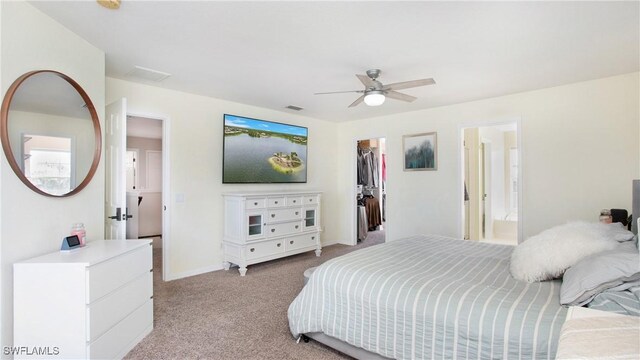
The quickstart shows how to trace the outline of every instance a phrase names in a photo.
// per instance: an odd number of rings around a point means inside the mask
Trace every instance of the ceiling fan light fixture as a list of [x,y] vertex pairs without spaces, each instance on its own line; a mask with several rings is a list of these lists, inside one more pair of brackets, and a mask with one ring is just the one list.
[[385,98],[384,94],[380,91],[374,90],[376,91],[371,91],[366,94],[364,98],[364,101],[366,105],[371,106],[379,106],[383,104],[385,100]]
[[120,0],[96,0],[98,4],[108,9],[114,10],[119,9],[120,5]]

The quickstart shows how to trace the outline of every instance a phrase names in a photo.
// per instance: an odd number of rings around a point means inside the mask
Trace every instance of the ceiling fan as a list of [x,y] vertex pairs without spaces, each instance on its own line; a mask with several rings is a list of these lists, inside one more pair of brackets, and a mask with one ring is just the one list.
[[376,79],[382,74],[380,69],[371,69],[366,71],[366,75],[355,74],[356,76],[365,86],[365,90],[356,90],[331,92],[315,93],[315,95],[328,94],[345,93],[354,92],[363,94],[348,107],[355,107],[364,101],[368,106],[378,106],[383,104],[386,97],[407,102],[412,102],[418,98],[396,91],[397,90],[436,84],[432,78],[401,82],[384,85]]

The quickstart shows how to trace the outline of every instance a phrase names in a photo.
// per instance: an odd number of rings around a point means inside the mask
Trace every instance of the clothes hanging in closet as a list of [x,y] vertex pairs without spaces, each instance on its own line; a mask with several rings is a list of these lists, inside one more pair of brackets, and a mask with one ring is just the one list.
[[357,205],[358,213],[358,217],[357,215],[358,223],[358,241],[360,241],[365,240],[368,234],[368,224],[366,210],[365,206],[361,205]]
[[358,183],[367,187],[375,188],[379,187],[379,174],[377,157],[370,148],[366,148],[364,149],[358,149],[357,170],[358,179]]
[[380,208],[380,204],[378,199],[372,196],[369,196],[364,198],[367,216],[368,230],[375,230],[380,225],[382,225],[382,218]]

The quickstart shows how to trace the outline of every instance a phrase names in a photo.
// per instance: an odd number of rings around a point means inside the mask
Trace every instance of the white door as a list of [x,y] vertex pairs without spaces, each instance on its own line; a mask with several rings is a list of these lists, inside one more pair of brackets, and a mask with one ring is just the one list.
[[106,176],[105,187],[105,239],[116,239],[120,240],[125,239],[127,214],[126,207],[126,98],[122,98],[106,107],[105,142],[105,172]]
[[484,208],[483,219],[484,224],[483,227],[483,239],[493,239],[493,225],[492,202],[492,176],[491,178],[492,170],[492,151],[491,142],[485,141],[483,144],[483,196],[483,210]]

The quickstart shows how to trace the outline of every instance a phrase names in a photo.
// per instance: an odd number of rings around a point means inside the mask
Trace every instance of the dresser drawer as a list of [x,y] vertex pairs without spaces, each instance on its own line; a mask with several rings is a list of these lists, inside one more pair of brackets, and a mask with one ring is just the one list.
[[285,251],[291,251],[295,250],[309,247],[317,245],[317,241],[319,238],[319,233],[311,233],[313,234],[308,234],[287,238],[285,240]]
[[303,199],[302,196],[287,196],[286,201],[286,205],[289,206],[297,206],[302,204],[303,203]]
[[312,196],[304,196],[303,199],[303,204],[306,205],[318,204],[319,202],[317,194]]
[[260,209],[264,208],[266,203],[266,199],[264,198],[256,198],[254,199],[249,199],[245,200],[245,207],[247,210],[254,209]]
[[267,222],[277,222],[286,221],[297,220],[302,218],[302,210],[299,208],[289,208],[285,209],[270,210],[268,211]]
[[247,246],[246,251],[246,259],[250,260],[282,253],[284,252],[284,239],[280,240],[276,240],[258,243]]
[[269,208],[276,207],[282,207],[286,205],[286,202],[284,197],[275,197],[271,198],[268,198],[267,201],[267,205]]
[[150,329],[153,324],[153,300],[148,300],[145,304],[141,306],[120,322],[110,329],[103,335],[87,346],[87,354],[89,359],[113,359],[119,357],[123,357],[135,344],[131,343],[132,339],[141,338],[144,334],[145,330]]
[[152,268],[152,250],[151,246],[144,246],[136,250],[131,251],[117,257],[90,267],[88,269],[88,286],[87,303],[90,303],[108,294],[143,274],[149,272]]
[[302,221],[294,221],[292,222],[283,223],[277,224],[267,225],[266,230],[266,235],[269,237],[279,236],[288,234],[292,234],[296,233],[301,232],[302,228]]
[[91,329],[87,334],[87,341],[91,341],[95,340],[151,298],[153,294],[153,273],[148,271],[147,272],[110,294],[91,304],[87,309],[88,329]]

